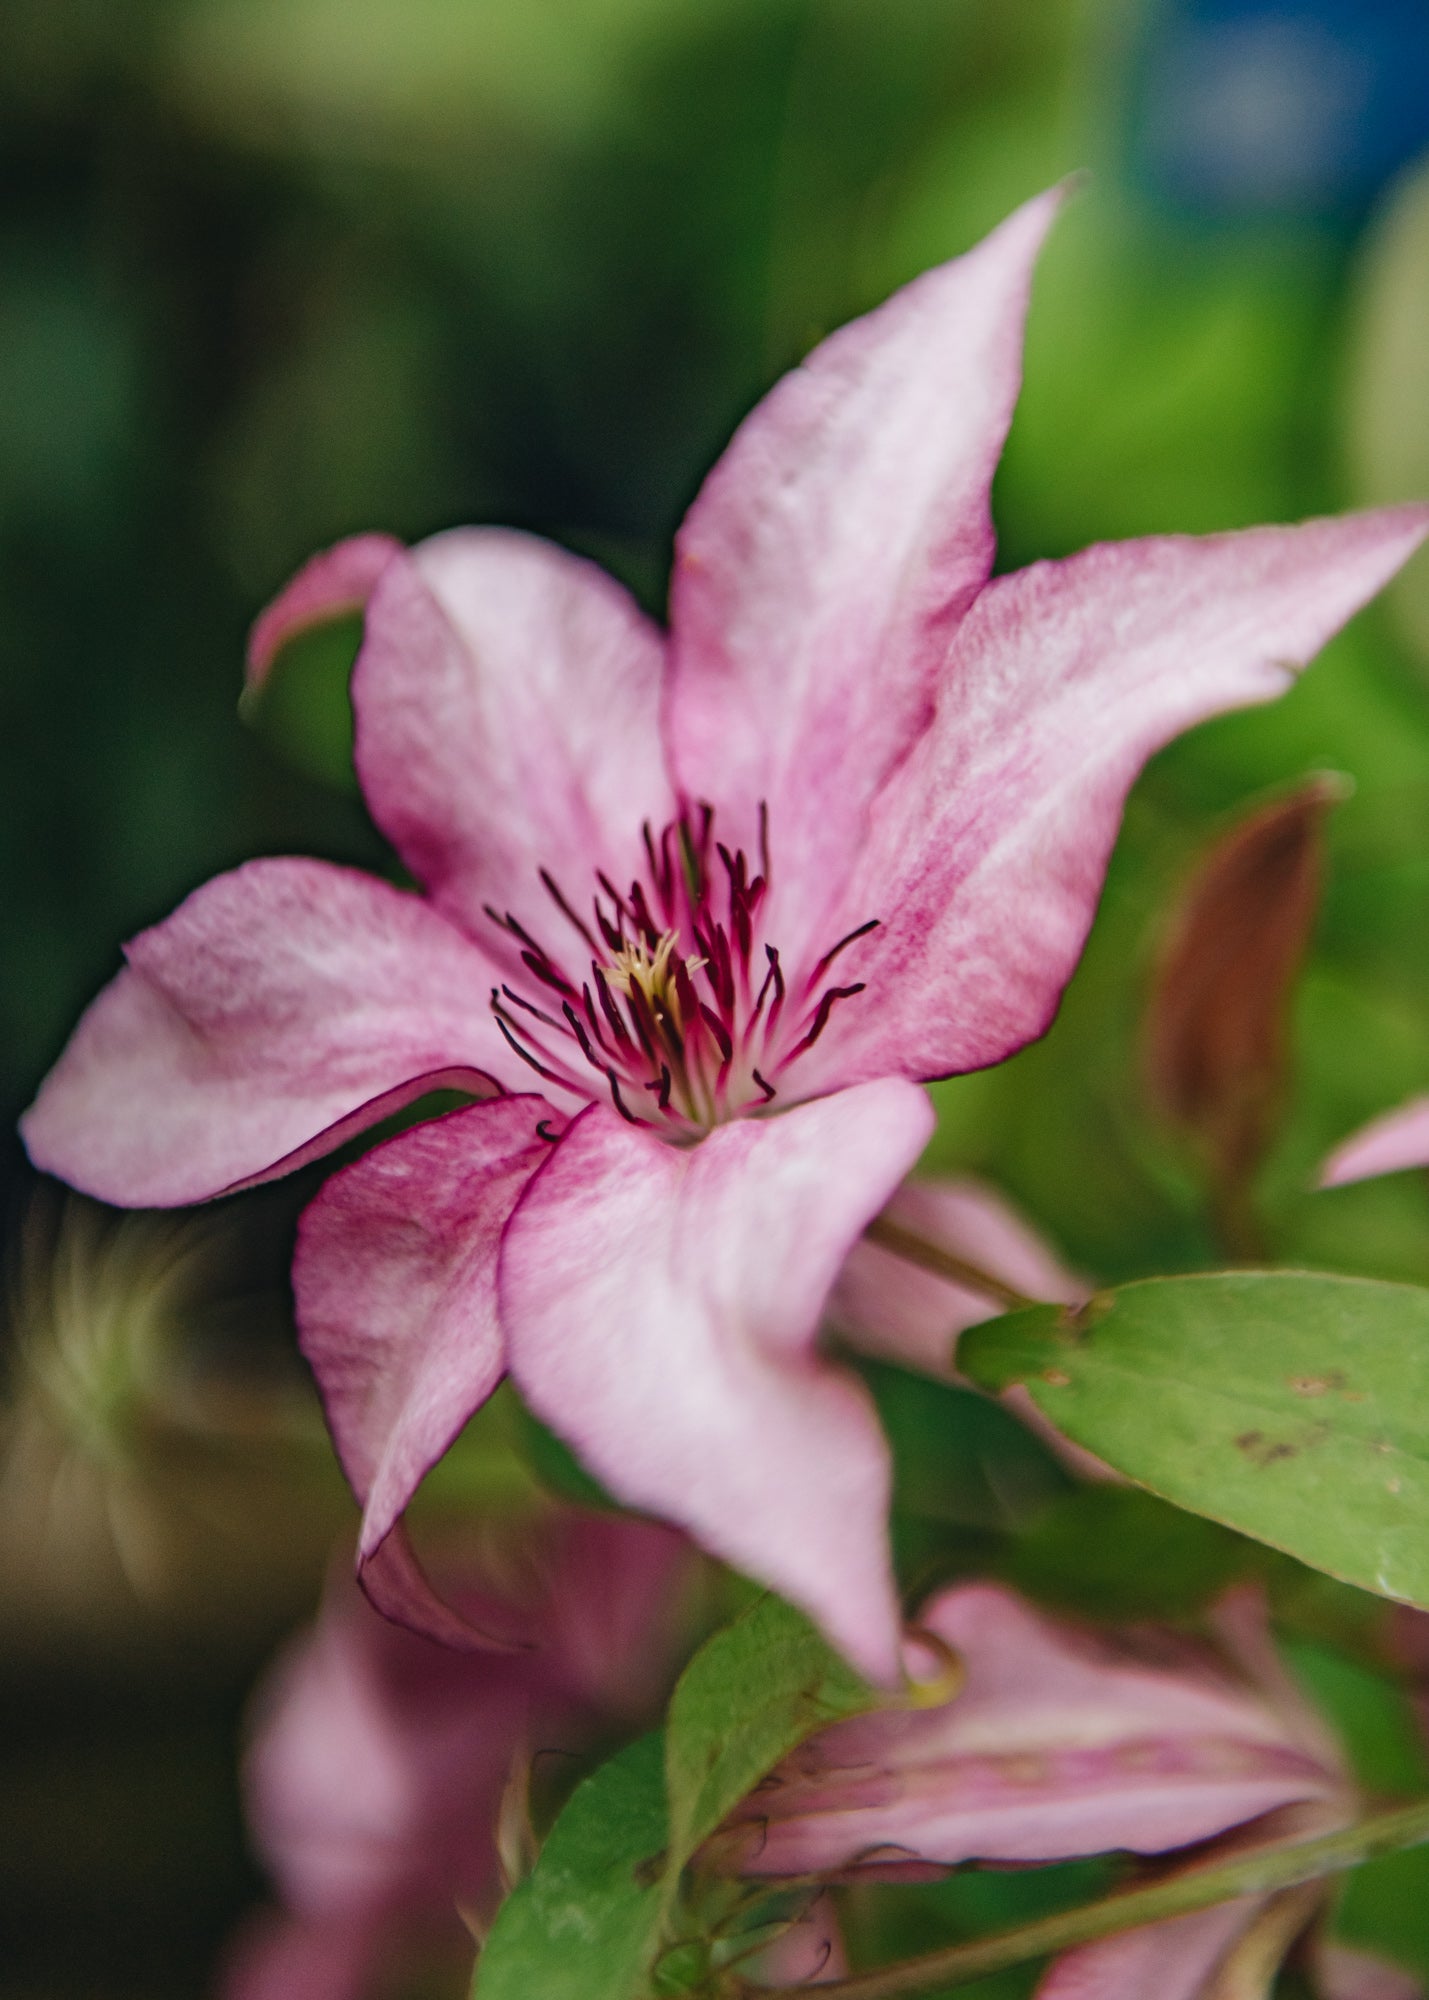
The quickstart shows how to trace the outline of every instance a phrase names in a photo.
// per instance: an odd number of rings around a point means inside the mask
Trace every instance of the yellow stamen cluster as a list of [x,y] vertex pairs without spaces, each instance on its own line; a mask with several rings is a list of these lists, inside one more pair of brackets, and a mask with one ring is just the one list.
[[[684,1027],[675,971],[678,934],[671,929],[660,937],[653,951],[642,941],[627,943],[601,971],[607,984],[627,995],[636,990],[643,996],[657,1024],[663,1027],[668,1021],[679,1034]],[[706,961],[699,958],[688,958],[684,960],[685,971],[692,977]]]

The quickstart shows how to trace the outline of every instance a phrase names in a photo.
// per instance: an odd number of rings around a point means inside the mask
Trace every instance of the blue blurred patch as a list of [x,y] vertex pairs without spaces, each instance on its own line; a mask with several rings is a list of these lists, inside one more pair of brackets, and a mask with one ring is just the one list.
[[1164,201],[1207,215],[1283,214],[1352,221],[1361,215],[1385,180],[1429,144],[1429,0],[1169,0],[1154,13],[1136,69],[1130,146],[1135,175]]

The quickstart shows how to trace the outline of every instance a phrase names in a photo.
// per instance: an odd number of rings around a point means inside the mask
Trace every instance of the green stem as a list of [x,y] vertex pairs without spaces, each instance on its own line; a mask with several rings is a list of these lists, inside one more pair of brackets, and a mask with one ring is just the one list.
[[911,1263],[953,1283],[997,1301],[1006,1310],[1020,1310],[1047,1303],[1028,1296],[984,1269],[948,1251],[884,1216],[877,1216],[864,1233],[870,1241]]
[[1005,1932],[943,1948],[912,1959],[818,1986],[819,2000],[914,2000],[1031,1960],[1048,1957],[1128,1929],[1184,1915],[1247,1896],[1264,1896],[1355,1867],[1364,1861],[1429,1841],[1428,1800],[1361,1820],[1350,1827],[1295,1844],[1263,1849],[1212,1865],[1187,1870],[1150,1885],[1118,1893],[1096,1903],[1049,1916]]

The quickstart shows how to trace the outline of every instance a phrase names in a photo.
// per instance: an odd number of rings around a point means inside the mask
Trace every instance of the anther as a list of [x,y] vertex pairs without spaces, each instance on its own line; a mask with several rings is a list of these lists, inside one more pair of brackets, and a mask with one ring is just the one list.
[[881,920],[875,917],[856,928],[842,938],[821,957],[810,976],[811,983],[830,966],[834,959],[847,947],[855,941],[881,926]]
[[592,951],[599,950],[596,941],[589,928],[568,902],[554,878],[546,868],[542,867],[538,871],[543,884],[561,912],[576,929]]
[[828,989],[821,998],[811,1029],[783,1060],[781,1068],[814,1045],[824,1031],[835,1003],[865,990],[866,982],[859,982],[846,987]]

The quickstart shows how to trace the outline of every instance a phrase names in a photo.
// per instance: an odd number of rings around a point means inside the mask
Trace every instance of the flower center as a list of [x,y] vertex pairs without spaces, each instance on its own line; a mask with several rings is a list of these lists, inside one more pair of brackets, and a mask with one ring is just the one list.
[[648,822],[642,830],[649,872],[623,893],[602,873],[587,921],[544,868],[540,880],[566,928],[566,950],[552,949],[508,912],[486,912],[516,945],[529,980],[492,989],[492,1008],[499,1027],[516,1054],[544,1078],[584,1097],[603,1093],[630,1122],[661,1127],[670,1137],[687,1139],[742,1113],[761,1110],[778,1096],[788,1067],[821,1036],[835,1004],[864,990],[863,982],[834,986],[827,976],[838,954],[878,926],[874,918],[838,941],[791,993],[777,947],[763,939],[760,922],[770,883],[768,816],[760,809],[760,871],[753,875],[745,855],[714,839],[712,808],[700,806],[695,824],[687,816],[668,824],[657,839]]

